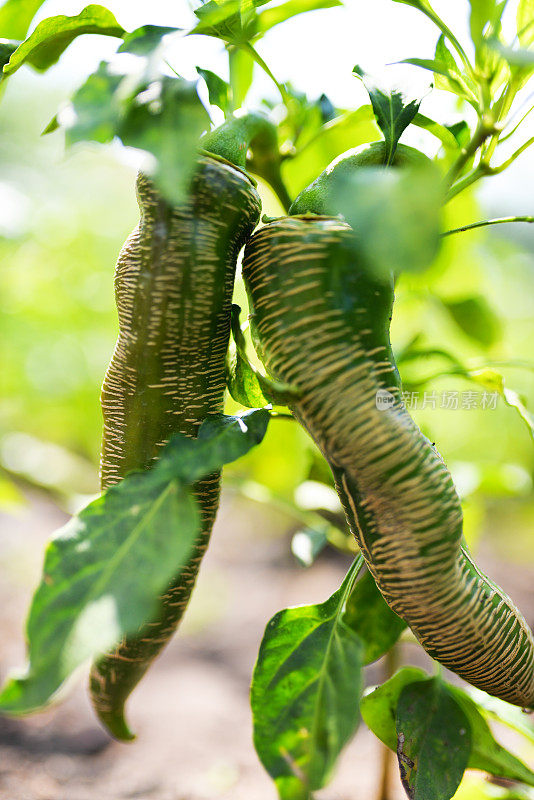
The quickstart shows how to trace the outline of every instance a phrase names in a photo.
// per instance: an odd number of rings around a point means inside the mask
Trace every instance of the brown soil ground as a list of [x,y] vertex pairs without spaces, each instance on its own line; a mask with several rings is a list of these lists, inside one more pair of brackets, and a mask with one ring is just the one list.
[[[266,622],[278,610],[287,605],[322,601],[338,586],[348,564],[338,555],[323,555],[310,571],[296,568],[289,552],[288,537],[276,535],[282,520],[271,515],[268,519],[259,507],[226,496],[185,624],[132,696],[129,708],[130,723],[139,736],[132,744],[117,744],[101,729],[93,716],[81,676],[63,702],[43,713],[23,720],[0,719],[0,799],[5,800],[124,800],[131,798],[158,800],[275,800],[276,791],[257,759],[252,744],[248,690],[251,671]],[[64,522],[65,516],[47,497],[31,492],[27,509],[15,516],[0,518],[0,603],[3,611],[0,623],[0,674],[23,662],[23,623],[32,589],[39,576],[44,543],[52,531]],[[378,796],[382,747],[363,725],[344,753],[332,783],[318,795],[319,800],[369,800]],[[508,589],[534,622],[534,599],[531,570],[512,569],[483,553],[480,561]],[[425,655],[415,646],[404,645],[404,660],[425,665]],[[394,765],[389,800],[404,798]],[[367,671],[368,685],[382,681],[382,665],[377,663]]]

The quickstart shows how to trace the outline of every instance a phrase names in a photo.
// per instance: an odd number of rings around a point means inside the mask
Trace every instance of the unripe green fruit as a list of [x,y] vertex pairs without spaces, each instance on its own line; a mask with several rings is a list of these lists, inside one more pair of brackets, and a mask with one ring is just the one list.
[[[386,142],[378,141],[370,144],[366,144],[348,151],[339,156],[307,187],[297,196],[290,209],[290,215],[299,215],[310,213],[321,215],[326,215],[340,213],[332,199],[331,187],[341,178],[351,174],[356,170],[363,167],[385,167],[387,156]],[[431,162],[426,155],[410,146],[398,144],[389,167],[414,167],[427,165]]]

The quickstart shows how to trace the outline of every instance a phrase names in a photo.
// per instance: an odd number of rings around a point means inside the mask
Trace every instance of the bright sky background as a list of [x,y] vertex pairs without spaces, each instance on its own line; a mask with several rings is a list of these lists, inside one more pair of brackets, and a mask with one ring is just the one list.
[[[258,49],[280,82],[290,80],[295,87],[313,97],[325,92],[337,106],[356,107],[369,101],[362,84],[350,73],[357,62],[367,71],[379,73],[407,88],[429,86],[431,73],[408,66],[393,66],[385,69],[386,64],[410,57],[431,57],[438,33],[432,23],[414,9],[391,0],[345,0],[345,6],[301,15],[277,27],[259,43]],[[482,196],[494,213],[533,213],[531,186],[534,181],[534,147],[503,175],[485,181]],[[188,28],[194,18],[186,0],[103,0],[124,27],[130,30],[147,23]],[[96,67],[101,59],[110,57],[117,47],[116,40],[103,37],[86,36],[74,42],[56,67],[35,80],[62,82],[74,88]],[[187,78],[196,78],[195,65],[206,67],[226,76],[227,59],[221,43],[208,37],[180,37],[170,41],[167,57],[171,65]],[[460,37],[464,43],[468,41],[468,0],[435,0],[434,7]],[[453,95],[434,91],[423,100],[421,111],[446,123],[456,119]],[[76,14],[87,4],[81,0],[47,0],[36,19],[60,13]],[[265,76],[257,75],[256,92],[276,97],[276,92]],[[511,0],[509,8],[512,23],[516,4]],[[533,129],[525,124],[524,136],[533,135]]]

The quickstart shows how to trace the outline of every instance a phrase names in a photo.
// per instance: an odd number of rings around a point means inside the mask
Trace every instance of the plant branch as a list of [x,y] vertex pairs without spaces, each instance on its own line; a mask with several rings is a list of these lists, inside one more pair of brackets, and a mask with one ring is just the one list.
[[443,237],[462,232],[478,228],[499,224],[517,222],[530,223],[534,223],[534,216],[511,216],[507,217],[497,218],[489,220],[485,220],[469,224],[453,229],[444,232],[440,234]]
[[[392,769],[394,762],[394,757],[392,752],[386,745],[382,745],[381,755],[380,782],[377,796],[377,800],[391,800],[390,788]],[[384,673],[385,682],[391,678],[399,666],[398,649],[397,643],[388,652],[385,657]]]
[[464,168],[469,161],[476,153],[479,148],[483,145],[487,138],[495,133],[495,127],[493,123],[489,123],[483,120],[479,123],[470,141],[462,151],[449,171],[445,179],[446,184],[450,187],[452,187],[457,178],[460,176]]

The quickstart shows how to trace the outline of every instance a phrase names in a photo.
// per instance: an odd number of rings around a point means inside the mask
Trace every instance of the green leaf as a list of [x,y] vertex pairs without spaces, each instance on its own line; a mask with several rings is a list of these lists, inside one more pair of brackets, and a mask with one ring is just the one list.
[[148,56],[154,52],[161,44],[162,37],[180,31],[179,28],[144,25],[125,35],[124,40],[116,52],[122,53],[125,52],[140,56]]
[[386,164],[390,164],[393,158],[399,140],[403,132],[414,118],[419,109],[421,99],[407,100],[399,90],[385,90],[379,87],[357,64],[353,70],[354,74],[362,80],[369,94],[376,119],[385,139],[387,148],[387,155]]
[[193,11],[199,20],[198,24],[191,30],[189,34],[201,34],[218,38],[230,44],[238,45],[248,43],[257,34],[258,16],[255,8],[268,0],[256,1],[258,0],[209,0]]
[[438,170],[430,164],[400,169],[368,168],[341,175],[334,182],[332,189],[336,207],[355,231],[365,231],[365,236],[355,237],[355,248],[371,271],[383,279],[393,272],[397,274],[402,271],[418,271],[428,267],[438,252],[441,210],[442,206],[442,181]]
[[517,34],[519,42],[522,47],[528,48],[534,41],[534,0],[519,0],[516,19],[517,27]]
[[240,326],[240,307],[234,304],[232,308],[231,325],[232,336],[235,344],[235,351],[230,353],[228,361],[228,389],[233,399],[240,404],[250,408],[262,407],[270,403],[263,394],[259,383],[257,373],[250,363],[246,353],[246,341]]
[[72,106],[74,113],[73,119],[66,131],[66,144],[69,146],[81,141],[96,141],[102,143],[110,142],[116,134],[118,125],[122,110],[122,100],[118,95],[117,90],[124,78],[111,72],[107,63],[102,61],[96,71],[88,77],[85,83],[77,90],[72,99]]
[[491,696],[484,692],[473,687],[469,687],[469,696],[478,706],[479,711],[482,711],[485,717],[489,717],[497,720],[520,733],[534,744],[534,721],[518,707],[497,698]]
[[449,685],[448,690],[461,707],[469,722],[471,728],[472,748],[468,766],[473,769],[480,769],[498,777],[522,782],[530,786],[534,786],[534,772],[528,768],[525,764],[509,752],[496,741],[488,725],[476,704],[462,689]]
[[501,331],[500,321],[483,296],[474,296],[455,301],[443,301],[446,309],[456,324],[464,334],[484,347],[489,348],[499,340]]
[[16,714],[27,713],[45,705],[69,675],[89,658],[112,647],[123,635],[135,631],[153,611],[155,600],[187,559],[199,527],[199,513],[191,494],[175,480],[167,483],[156,480],[153,474],[131,475],[87,507],[67,524],[50,543],[46,552],[42,580],[34,596],[27,624],[29,666],[25,675],[8,680],[0,695],[0,712]]
[[78,15],[70,17],[61,15],[45,19],[38,25],[28,39],[23,42],[13,54],[4,69],[5,74],[11,75],[26,62],[39,70],[45,70],[57,62],[64,51],[78,36],[85,34],[96,34],[117,37],[122,37],[124,30],[118,23],[112,13],[101,5],[89,5],[81,11]]
[[[496,742],[487,723],[474,702],[462,689],[446,684],[448,691],[461,708],[468,720],[471,731],[471,753],[468,764],[469,768],[483,770],[495,776],[524,782],[530,786],[534,786],[534,773],[522,762]],[[411,667],[403,667],[393,677],[363,698],[360,704],[362,717],[366,724],[383,743],[395,752],[397,748],[396,721],[397,708],[400,695],[405,686],[426,679],[427,675],[421,670]]]
[[253,367],[248,358],[246,341],[240,325],[240,307],[234,303],[232,307],[231,326],[232,335],[235,345],[235,352],[230,354],[228,362],[228,388],[233,399],[245,406],[252,408],[262,407],[270,403],[277,405],[286,405],[298,396],[298,392],[288,385],[271,379],[263,375]]
[[365,695],[360,702],[360,709],[363,720],[372,732],[388,747],[395,752],[397,748],[396,713],[399,697],[405,686],[423,680],[428,677],[423,670],[413,667],[404,667],[399,670],[386,682]]
[[444,147],[448,150],[458,150],[459,142],[451,129],[426,116],[419,113],[413,118],[413,124],[428,131],[441,141]]
[[342,5],[341,0],[290,0],[279,5],[262,12],[258,17],[258,31],[263,33],[277,25],[299,14],[315,10],[329,8]]
[[362,562],[361,557],[353,564],[340,588],[325,603],[285,609],[274,616],[267,625],[253,676],[251,693],[254,727],[254,741],[257,752],[265,768],[275,781],[281,798],[308,797],[305,793],[321,787],[325,784],[340,752],[355,732],[358,721],[358,700],[361,689],[361,641],[342,621],[342,611],[353,580]]
[[447,90],[465,99],[472,105],[477,106],[477,101],[473,94],[468,88],[462,76],[448,67],[444,62],[434,59],[409,58],[399,62],[419,67],[434,73],[436,88]]
[[258,410],[239,417],[214,416],[205,420],[196,440],[177,435],[167,444],[154,468],[143,473],[132,473],[73,518],[48,545],[42,580],[34,596],[27,624],[29,666],[25,675],[8,680],[0,695],[0,710],[5,713],[24,714],[45,705],[74,670],[87,660],[107,650],[124,636],[137,630],[151,615],[157,598],[187,560],[199,530],[200,517],[197,505],[187,487],[243,455],[263,439],[269,418],[268,411]]
[[218,107],[225,113],[230,110],[230,88],[229,84],[212,71],[198,67],[196,67],[197,72],[205,82],[208,90],[209,98],[209,103]]
[[403,630],[407,627],[405,622],[392,611],[382,597],[370,572],[366,570],[362,577],[357,581],[347,601],[345,611],[343,615],[343,622],[358,635],[364,646],[363,663],[368,664],[375,661],[383,655],[395,644]]
[[123,117],[119,119],[116,132],[125,145],[143,149],[153,154],[158,161],[154,176],[157,186],[168,201],[174,204],[182,203],[187,194],[191,175],[197,156],[199,139],[202,133],[209,129],[209,118],[199,99],[195,84],[163,75],[159,80],[151,84],[147,90],[139,93],[128,106]]
[[44,4],[45,0],[7,0],[0,9],[0,38],[23,39],[26,37],[28,29],[35,15],[41,6]]
[[468,763],[471,750],[471,734],[469,722],[462,709],[449,692],[447,687],[438,677],[406,685],[400,694],[396,710],[397,754],[402,782],[410,800],[450,800],[456,792]]

